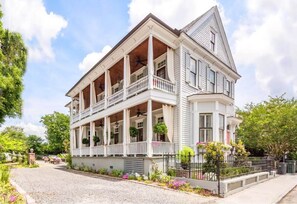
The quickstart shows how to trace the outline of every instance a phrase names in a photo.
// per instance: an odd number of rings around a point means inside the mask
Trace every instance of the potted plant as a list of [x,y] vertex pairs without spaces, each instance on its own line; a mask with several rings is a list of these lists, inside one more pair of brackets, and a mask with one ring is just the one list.
[[153,128],[153,132],[157,134],[158,140],[158,141],[160,140],[159,136],[162,135],[163,135],[167,134],[168,130],[166,124],[164,122],[160,122],[156,124],[155,124]]
[[83,138],[82,140],[82,144],[89,145],[90,145],[90,140],[87,138]]
[[180,160],[181,166],[184,169],[188,169],[189,166],[191,162],[191,156],[192,158],[195,154],[194,150],[191,148],[187,146],[184,146],[183,149],[178,152],[177,158]]
[[133,138],[137,137],[138,133],[139,135],[139,130],[135,127],[131,127],[129,128],[130,136]]
[[94,137],[93,135],[93,141],[95,145],[96,147],[98,142],[99,143],[100,142],[100,138],[99,137],[95,135]]

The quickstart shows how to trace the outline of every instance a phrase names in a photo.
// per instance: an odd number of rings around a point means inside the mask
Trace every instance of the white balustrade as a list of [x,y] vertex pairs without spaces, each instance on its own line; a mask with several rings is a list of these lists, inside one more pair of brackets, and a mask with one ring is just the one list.
[[143,142],[134,142],[127,144],[127,154],[147,154],[147,142],[145,141]]
[[148,76],[146,76],[144,77],[139,80],[138,80],[127,87],[127,97],[129,97],[141,92],[147,89],[148,87]]
[[85,156],[89,156],[90,154],[90,147],[83,147],[81,150],[82,155]]
[[100,101],[95,104],[94,103],[93,110],[93,114],[97,113],[98,112],[103,110],[104,108],[104,101],[106,100],[102,100]]
[[73,156],[80,156],[80,149],[76,148],[78,149],[73,149],[72,152]]
[[110,106],[114,105],[119,102],[123,100],[123,89],[115,93],[107,98],[107,102],[108,106]]
[[79,119],[79,114],[75,114],[77,115],[73,115],[72,118],[72,123],[74,123],[78,121]]
[[152,146],[153,154],[159,154],[174,153],[175,149],[174,148],[174,143],[166,142],[154,141],[153,140],[151,144]]
[[157,89],[167,92],[171,93],[175,93],[175,85],[171,82],[169,81],[154,75],[153,78],[153,86],[156,90]]
[[86,108],[88,109],[83,110],[81,114],[81,119],[88,117],[90,114],[90,108]]
[[113,155],[117,154],[122,155],[123,153],[123,144],[111,144],[113,145],[108,145],[107,148],[107,154],[109,155]]
[[102,145],[98,146],[96,146],[92,147],[93,156],[94,155],[104,155],[104,146]]

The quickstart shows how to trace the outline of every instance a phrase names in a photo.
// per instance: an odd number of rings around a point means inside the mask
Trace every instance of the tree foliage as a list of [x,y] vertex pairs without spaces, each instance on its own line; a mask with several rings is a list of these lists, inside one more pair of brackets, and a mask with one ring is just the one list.
[[[3,124],[5,116],[12,117],[21,116],[22,108],[22,100],[21,96],[23,89],[23,83],[22,79],[26,69],[27,51],[20,34],[12,32],[8,30],[3,28],[1,21],[0,23],[0,40],[1,44],[0,55],[0,124]],[[0,10],[0,20],[2,16],[2,12]]]
[[279,160],[288,152],[295,152],[297,149],[297,101],[294,99],[286,99],[282,96],[278,97],[272,97],[267,101],[257,104],[248,104],[244,110],[239,110],[238,113],[243,119],[243,121],[239,128],[237,132],[238,137],[242,140],[248,149],[263,149],[265,152]]
[[52,113],[54,114],[49,114],[42,117],[41,120],[46,129],[46,139],[48,140],[49,150],[56,154],[64,152],[69,149],[70,131],[69,123],[70,124],[69,116],[66,115],[62,113],[56,112]]
[[28,148],[26,144],[26,139],[27,139],[24,133],[22,128],[12,126],[6,128],[1,132],[0,133],[0,145],[1,143],[0,151],[7,152],[15,152],[22,153],[27,152]]
[[41,155],[39,154],[43,154],[43,139],[41,137],[34,135],[29,135],[27,138],[26,142],[28,147],[28,149],[33,149],[35,153]]

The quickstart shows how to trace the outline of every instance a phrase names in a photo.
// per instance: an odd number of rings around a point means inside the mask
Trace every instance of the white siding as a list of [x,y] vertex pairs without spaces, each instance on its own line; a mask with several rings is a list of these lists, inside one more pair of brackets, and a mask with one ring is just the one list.
[[215,55],[225,63],[229,66],[231,67],[230,61],[229,61],[225,47],[223,43],[223,42],[215,16],[213,14],[206,20],[195,30],[191,33],[188,34],[196,41],[203,46],[209,50],[210,50],[210,31],[213,30],[216,32],[216,51]]

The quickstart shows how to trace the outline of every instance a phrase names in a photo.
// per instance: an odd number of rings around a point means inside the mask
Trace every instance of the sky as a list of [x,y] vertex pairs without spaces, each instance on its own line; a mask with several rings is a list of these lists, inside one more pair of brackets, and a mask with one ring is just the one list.
[[24,78],[25,89],[22,95],[24,102],[22,117],[17,119],[7,118],[5,123],[1,126],[0,130],[8,126],[14,125],[22,127],[27,135],[34,134],[44,137],[45,129],[40,122],[41,117],[46,114],[50,114],[56,111],[68,113],[68,109],[63,106],[71,100],[64,95],[82,76],[94,64],[101,58],[139,22],[150,12],[157,16],[171,27],[180,29],[215,5],[218,6],[237,69],[242,78],[236,83],[235,96],[235,104],[242,108],[246,104],[252,102],[256,103],[268,99],[268,96],[279,96],[286,92],[286,97],[297,97],[297,61],[293,58],[297,56],[297,15],[297,1],[291,0],[264,0],[113,0],[0,0],[4,16],[2,17],[3,26],[9,30],[21,33],[29,52],[26,72]]

